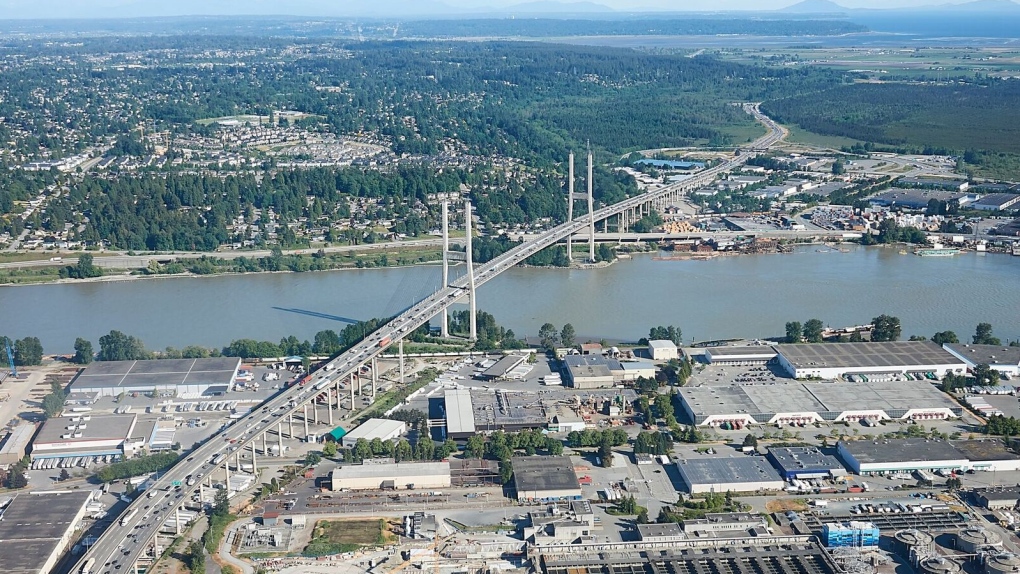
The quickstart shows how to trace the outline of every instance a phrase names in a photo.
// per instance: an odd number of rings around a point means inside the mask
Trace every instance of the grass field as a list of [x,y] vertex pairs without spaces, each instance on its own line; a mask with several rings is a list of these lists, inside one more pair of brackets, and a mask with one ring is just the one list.
[[378,518],[374,519],[350,520],[335,521],[323,520],[316,523],[311,541],[302,553],[307,556],[321,556],[355,551],[365,546],[382,546],[393,543],[395,538],[386,519]]
[[857,140],[840,136],[834,136],[819,134],[805,130],[795,125],[785,125],[789,130],[790,134],[785,141],[793,143],[800,143],[815,146],[830,148],[838,150],[845,146],[851,146],[857,143],[864,143]]

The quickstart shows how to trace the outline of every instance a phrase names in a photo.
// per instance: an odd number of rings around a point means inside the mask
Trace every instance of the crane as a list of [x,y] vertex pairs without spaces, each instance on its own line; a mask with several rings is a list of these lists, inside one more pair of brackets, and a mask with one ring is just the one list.
[[14,354],[11,347],[10,340],[5,337],[4,340],[7,355],[10,369],[10,373],[15,379],[18,378],[18,375],[14,359]]

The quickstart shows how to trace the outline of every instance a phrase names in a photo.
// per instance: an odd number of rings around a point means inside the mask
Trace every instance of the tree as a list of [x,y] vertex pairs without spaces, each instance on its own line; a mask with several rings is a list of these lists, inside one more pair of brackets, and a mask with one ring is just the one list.
[[7,488],[16,489],[24,488],[28,486],[28,481],[24,473],[21,469],[16,467],[17,468],[12,468],[7,477]]
[[324,444],[322,451],[322,455],[327,458],[331,458],[336,456],[338,452],[338,447],[336,442],[330,441]]
[[45,415],[49,418],[58,415],[63,409],[64,403],[66,399],[66,394],[62,386],[54,381],[51,385],[51,391],[43,398],[42,403]]
[[544,323],[539,330],[539,337],[541,341],[541,345],[546,352],[554,352],[557,346],[559,334],[555,326],[550,323]]
[[822,342],[822,334],[824,326],[821,320],[817,319],[811,319],[803,324],[803,337],[810,343],[818,343]]
[[962,487],[962,480],[957,477],[952,477],[946,480],[946,488],[951,491],[960,490]]
[[97,360],[104,361],[135,360],[142,360],[149,359],[153,356],[145,349],[144,344],[141,340],[133,336],[129,336],[117,330],[111,330],[109,334],[105,335],[100,338],[100,351]]
[[897,341],[901,334],[901,328],[900,321],[898,317],[883,314],[872,319],[873,328],[871,338],[872,341],[877,342]]
[[992,336],[992,326],[988,323],[979,323],[976,328],[976,331],[973,340],[973,344],[994,345],[1001,345],[1001,341],[999,338]]
[[636,519],[636,524],[648,524],[650,521],[647,508],[641,507],[638,511]]
[[863,336],[860,330],[854,330],[850,335],[849,342],[863,342]]
[[352,451],[352,455],[355,461],[361,461],[372,458],[372,453],[369,441],[363,438],[358,438]]
[[612,442],[608,437],[604,437],[599,447],[598,455],[600,458],[602,467],[607,468],[612,467],[613,460]]
[[58,478],[61,481],[66,481],[66,480],[70,479],[70,474],[67,468],[62,468]]
[[80,337],[75,340],[74,346],[75,354],[72,360],[75,364],[86,365],[90,363],[94,360],[93,344],[88,340]]
[[229,501],[227,493],[227,488],[217,489],[214,497],[213,514],[217,516],[225,516],[229,515]]
[[464,452],[466,457],[481,459],[485,453],[485,439],[480,435],[475,434],[468,437]]
[[935,343],[939,345],[959,343],[959,340],[957,336],[953,331],[949,330],[949,331],[938,332],[933,335],[931,340]]
[[322,457],[319,453],[313,452],[309,452],[305,457],[305,464],[309,466],[314,466],[318,464],[322,461]]
[[745,436],[743,441],[742,446],[746,447],[750,447],[757,448],[758,446],[758,441],[757,437],[753,434],[750,433]]
[[797,343],[801,342],[803,335],[803,331],[801,323],[796,321],[786,322],[785,328],[786,334],[785,339],[787,343]]
[[571,323],[566,323],[563,327],[560,333],[560,343],[565,347],[573,347],[575,340],[575,336],[576,336],[574,328]]
[[997,385],[1000,379],[1000,374],[997,370],[990,368],[988,364],[979,364],[974,367],[972,371],[975,381],[978,386],[993,386]]
[[43,348],[40,341],[37,337],[26,337],[15,342],[14,347],[14,359],[16,364],[20,366],[24,366],[41,365],[43,353]]

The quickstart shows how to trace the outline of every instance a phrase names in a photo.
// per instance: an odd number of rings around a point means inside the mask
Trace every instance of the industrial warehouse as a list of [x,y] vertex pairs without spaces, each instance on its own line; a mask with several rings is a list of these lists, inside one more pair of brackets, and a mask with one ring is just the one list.
[[82,393],[97,397],[115,397],[125,393],[151,393],[161,396],[185,398],[197,398],[226,394],[239,373],[241,362],[239,358],[220,357],[218,358],[150,360],[142,361],[106,361],[94,362],[83,369],[72,381],[69,388],[69,393]]
[[120,456],[129,455],[137,448],[143,447],[152,435],[152,426],[151,422],[145,429],[136,428],[137,416],[133,414],[107,415],[61,417],[50,419],[44,422],[31,446],[31,460],[91,456]]
[[477,432],[488,432],[497,430],[514,431],[537,428],[544,428],[551,420],[549,412],[537,393],[517,391],[462,389],[445,390],[443,406],[446,421],[447,437],[456,439],[469,437]]
[[980,364],[985,364],[1009,378],[1020,377],[1020,347],[1014,347],[999,345],[947,344],[942,347],[964,362],[971,369]]
[[929,383],[920,381],[891,381],[887,382],[828,383],[777,382],[772,384],[684,387],[679,390],[683,408],[689,418],[697,425],[714,426],[732,425],[736,428],[756,424],[808,424],[825,421],[856,421],[865,419],[876,421],[889,419],[906,420],[946,419],[961,416],[963,408],[950,399]]
[[640,377],[647,378],[655,378],[655,365],[647,360],[637,361],[622,361],[597,354],[590,355],[568,355],[564,359],[567,381],[573,388],[582,389],[608,388],[620,383],[634,381]]
[[86,507],[94,494],[91,490],[65,492],[25,493],[17,495],[0,515],[0,572],[7,574],[49,574],[68,547],[86,512]]
[[846,470],[836,457],[822,453],[817,447],[770,447],[767,455],[769,460],[779,471],[784,480],[803,479],[828,478],[847,475]]
[[681,459],[676,462],[685,491],[691,494],[734,492],[778,491],[785,487],[785,481],[764,457],[735,456],[728,458],[713,458]]
[[1004,472],[1020,470],[1020,457],[1006,450],[1001,442],[993,439],[952,441],[921,438],[840,441],[837,446],[838,454],[850,470],[857,474],[882,474],[892,472],[929,471],[957,471],[976,470]]
[[522,502],[544,502],[581,500],[583,496],[576,471],[569,457],[563,456],[532,456],[514,458],[511,462],[513,470],[513,482],[517,495],[517,499]]
[[394,463],[392,459],[378,459],[367,461],[363,464],[344,465],[333,470],[330,476],[330,486],[333,491],[350,490],[373,490],[377,489],[390,490],[442,488],[451,487],[451,472],[449,462],[408,462]]
[[916,374],[923,376],[930,374],[940,378],[949,372],[963,373],[967,366],[964,362],[938,345],[927,341],[899,341],[891,342],[834,343],[830,344],[786,344],[776,346],[778,364],[790,375],[796,379],[809,378],[834,379],[850,375],[897,375]]
[[347,448],[353,448],[359,439],[363,439],[370,442],[375,439],[379,439],[383,441],[389,441],[398,438],[407,431],[407,426],[404,422],[395,420],[374,418],[366,421],[346,434],[341,437],[342,445]]

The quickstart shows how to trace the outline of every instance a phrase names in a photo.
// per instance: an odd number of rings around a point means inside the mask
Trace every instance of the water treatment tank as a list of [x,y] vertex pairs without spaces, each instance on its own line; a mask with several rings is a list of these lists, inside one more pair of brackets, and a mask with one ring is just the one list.
[[942,557],[932,557],[921,562],[918,567],[919,574],[961,574],[962,568],[958,562]]
[[1020,557],[1012,553],[1001,553],[992,555],[987,558],[985,565],[985,574],[1014,574],[1020,571]]
[[909,557],[911,549],[917,548],[917,551],[922,554],[932,554],[928,550],[934,545],[934,539],[932,535],[924,531],[913,529],[904,529],[896,532],[894,536],[895,546],[895,550],[905,557]]
[[957,533],[957,549],[962,552],[972,554],[976,554],[983,546],[996,546],[1001,545],[1001,538],[995,533],[983,527],[969,527]]

